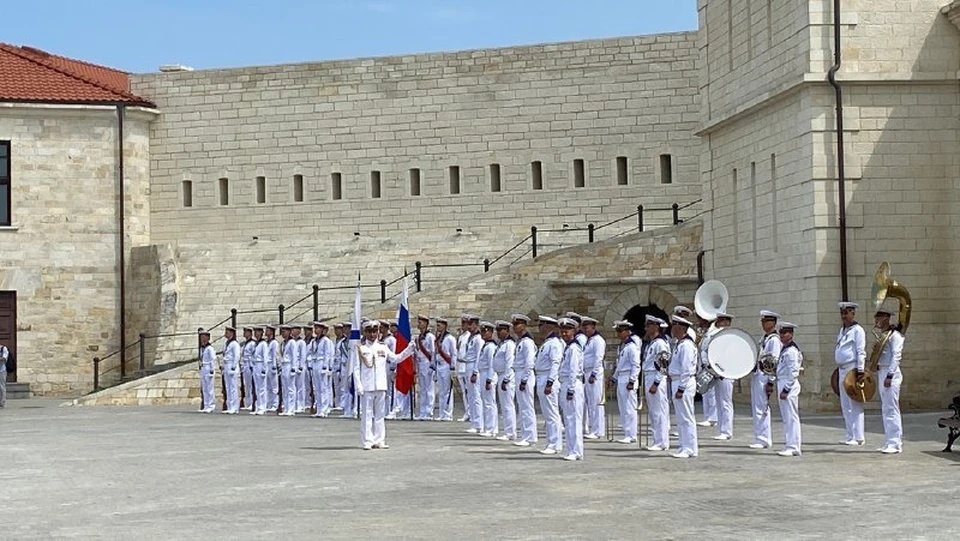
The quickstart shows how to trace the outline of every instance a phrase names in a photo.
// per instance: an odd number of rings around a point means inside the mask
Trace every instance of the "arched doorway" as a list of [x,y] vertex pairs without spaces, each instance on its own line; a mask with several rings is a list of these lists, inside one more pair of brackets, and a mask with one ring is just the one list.
[[646,316],[651,315],[662,319],[668,321],[667,313],[654,303],[643,306],[638,304],[632,307],[624,314],[623,318],[633,324],[633,328],[636,334],[642,335],[645,323]]

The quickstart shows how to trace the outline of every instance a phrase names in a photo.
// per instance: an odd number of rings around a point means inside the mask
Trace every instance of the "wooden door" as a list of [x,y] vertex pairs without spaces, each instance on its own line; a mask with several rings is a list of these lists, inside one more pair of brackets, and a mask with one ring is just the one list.
[[[0,291],[0,342],[7,347],[15,357],[17,350],[16,337],[16,316],[17,312],[16,303],[16,291]],[[12,382],[16,382],[16,372],[6,374],[7,381]]]

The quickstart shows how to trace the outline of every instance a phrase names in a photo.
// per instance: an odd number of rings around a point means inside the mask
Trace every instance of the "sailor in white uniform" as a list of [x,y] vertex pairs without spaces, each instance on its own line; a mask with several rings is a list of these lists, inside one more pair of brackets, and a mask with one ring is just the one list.
[[396,354],[386,345],[377,339],[378,333],[378,321],[368,321],[363,324],[363,339],[357,346],[359,362],[352,370],[358,395],[360,396],[360,429],[361,443],[364,450],[389,448],[385,441],[385,421],[388,365],[395,365],[413,354],[413,346],[412,342],[401,354]]
[[[733,419],[734,415],[733,398],[733,380],[724,378],[718,376],[712,387],[715,397],[717,421],[717,434],[712,438],[715,440],[730,440],[733,436]],[[718,332],[726,328],[729,328],[732,323],[733,316],[727,313],[718,312],[716,316],[715,326]]]
[[793,340],[796,325],[788,322],[781,322],[778,326],[782,348],[777,366],[776,387],[779,394],[779,403],[785,434],[785,448],[776,453],[781,456],[801,456],[801,428],[798,407],[798,399],[801,387],[799,378],[803,357],[799,348]]
[[862,446],[865,440],[864,433],[864,410],[863,403],[851,399],[844,390],[843,383],[846,374],[852,371],[856,371],[858,377],[862,377],[865,367],[865,333],[863,328],[855,321],[856,311],[860,306],[856,303],[844,301],[838,304],[841,313],[842,327],[838,334],[835,352],[835,361],[839,369],[839,381],[841,410],[844,418],[846,430],[846,439],[840,444],[855,446]]
[[641,384],[639,380],[641,369],[641,344],[634,332],[632,323],[626,320],[622,320],[615,323],[615,328],[620,342],[615,373],[617,389],[617,401],[624,438],[616,441],[625,444],[637,442],[638,434],[638,419],[637,415],[638,399],[637,391]]
[[[762,449],[769,448],[772,442],[771,438],[769,396],[767,385],[769,378],[760,368],[759,361],[751,376],[751,405],[754,441],[749,447],[753,449]],[[776,328],[780,315],[769,310],[760,310],[761,325],[764,335],[759,344],[758,360],[767,355],[779,360],[782,344]]]
[[242,407],[240,409],[244,411],[253,411],[256,393],[253,374],[254,370],[254,358],[257,341],[253,339],[253,326],[246,326],[242,328],[244,341],[241,348],[241,352],[240,368],[243,392],[240,399]]
[[648,346],[643,350],[644,356],[642,364],[643,382],[645,389],[648,407],[647,412],[652,435],[653,443],[645,448],[650,451],[664,451],[669,449],[669,431],[670,427],[668,387],[665,380],[671,357],[671,351],[668,338],[661,331],[666,322],[655,316],[647,315],[645,322],[645,338]]
[[414,420],[432,420],[436,393],[435,385],[436,373],[435,359],[436,355],[436,336],[429,330],[430,320],[429,316],[423,315],[417,315],[418,336],[413,340],[416,344],[414,360],[416,369],[416,376],[419,389],[419,412],[415,413]]
[[334,369],[337,362],[335,345],[328,335],[328,328],[326,324],[320,321],[314,321],[314,328],[315,340],[317,344],[316,353],[316,362],[313,377],[318,379],[319,383],[314,383],[314,394],[320,393],[315,400],[317,406],[316,415],[320,417],[328,417],[334,406],[333,383]]
[[276,333],[277,327],[268,324],[265,329],[265,334],[266,348],[264,357],[266,382],[265,389],[266,398],[265,401],[265,411],[274,412],[278,411],[280,400],[280,374],[279,370],[280,352],[280,344],[276,337]]
[[523,447],[530,446],[538,442],[535,404],[536,376],[534,372],[537,354],[537,347],[533,338],[526,328],[531,318],[523,314],[512,314],[513,331],[518,339],[514,357],[513,371],[516,384],[516,397],[519,421],[518,440],[513,444]]
[[516,425],[517,419],[514,399],[516,391],[514,379],[515,375],[513,368],[516,350],[516,342],[510,334],[511,323],[503,320],[495,321],[498,342],[493,360],[493,371],[498,382],[497,396],[500,413],[502,420],[503,434],[495,438],[502,441],[515,441],[517,434]]
[[604,359],[606,348],[605,340],[597,331],[598,320],[585,316],[581,320],[581,327],[586,337],[586,341],[583,350],[584,373],[586,378],[584,389],[585,397],[585,430],[584,439],[599,439],[606,433],[604,405],[605,380]]
[[875,312],[875,332],[882,333],[890,331],[890,336],[880,353],[877,378],[881,405],[881,412],[885,437],[885,444],[877,450],[885,454],[897,454],[902,452],[902,423],[899,402],[900,390],[902,379],[900,364],[905,339],[898,327],[891,327],[891,321],[892,312],[884,307]]
[[222,362],[221,371],[225,388],[226,400],[226,409],[220,412],[226,414],[237,414],[239,410],[239,396],[240,374],[239,366],[241,354],[241,348],[239,344],[236,340],[236,331],[234,327],[226,327],[224,332],[225,342],[222,354]]
[[457,338],[457,357],[456,372],[458,382],[461,392],[464,414],[458,421],[462,422],[466,422],[470,421],[471,404],[469,397],[469,376],[466,365],[466,352],[469,341],[472,335],[469,329],[470,319],[470,315],[465,313],[461,315],[460,324],[460,332]]
[[198,357],[200,383],[201,387],[201,406],[199,411],[202,413],[210,413],[214,411],[216,407],[214,396],[214,381],[216,361],[216,352],[210,342],[210,331],[200,330],[199,335],[200,345]]
[[280,382],[282,397],[282,412],[278,415],[285,416],[294,416],[296,412],[297,404],[296,374],[297,342],[292,335],[292,329],[290,325],[281,325],[280,327],[282,342],[281,348],[280,373]]
[[557,381],[559,368],[564,349],[564,344],[559,335],[557,325],[557,320],[548,316],[540,316],[538,321],[541,334],[544,338],[537,355],[535,366],[537,392],[541,409],[545,422],[546,447],[540,451],[541,454],[554,455],[562,451],[562,442],[563,426],[559,410],[559,402],[557,398],[557,389],[553,388]]
[[267,343],[264,339],[264,328],[261,324],[253,327],[254,354],[252,363],[253,395],[254,399],[252,403],[254,408],[250,415],[263,415],[266,409],[267,394],[266,391],[266,367],[265,363]]
[[478,435],[485,437],[495,437],[499,426],[498,411],[496,400],[496,392],[497,384],[496,373],[493,368],[493,361],[497,345],[494,338],[495,325],[487,321],[479,322],[480,335],[483,343],[479,351],[475,368],[471,377],[480,383],[480,393],[482,404],[482,426]]
[[677,343],[673,352],[668,372],[674,387],[674,403],[676,414],[676,422],[679,433],[679,451],[671,455],[676,458],[687,458],[699,456],[698,440],[694,409],[694,397],[696,390],[696,376],[698,368],[697,349],[692,339],[688,336],[687,331],[693,324],[689,321],[678,316],[672,316],[673,327],[672,331]]
[[562,458],[568,461],[582,460],[584,456],[583,436],[584,394],[583,347],[577,337],[578,326],[575,320],[568,318],[561,318],[558,322],[562,339],[565,343],[564,351],[558,371],[558,377],[560,384],[560,394],[559,399],[563,404],[562,410],[564,420],[566,443],[566,454]]
[[453,386],[453,379],[458,363],[458,350],[456,338],[448,332],[448,319],[439,316],[436,320],[436,362],[438,412],[437,421],[452,421],[454,405]]
[[353,378],[353,368],[350,364],[349,336],[352,330],[352,322],[342,322],[343,336],[337,347],[337,352],[339,367],[340,381],[340,386],[341,392],[339,396],[339,404],[343,412],[341,417],[348,418],[356,418],[358,414],[358,405],[355,394],[355,384]]
[[465,365],[467,380],[469,415],[470,428],[466,429],[468,433],[483,433],[484,426],[482,394],[484,380],[481,379],[477,370],[478,359],[485,342],[480,333],[480,321],[478,316],[470,315],[468,330],[470,334],[465,350]]
[[[695,341],[698,332],[701,337],[698,348],[699,362],[698,368],[702,369],[708,364],[706,352],[712,337],[721,329],[715,325],[713,321],[708,321],[697,315],[698,331],[692,335]],[[703,414],[703,420],[696,424],[699,426],[708,427],[716,425],[718,420],[715,384],[702,395],[701,399]]]

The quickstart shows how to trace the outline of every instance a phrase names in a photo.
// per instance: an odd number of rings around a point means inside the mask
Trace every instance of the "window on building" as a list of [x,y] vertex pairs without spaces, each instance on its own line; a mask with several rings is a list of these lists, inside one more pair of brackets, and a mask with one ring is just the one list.
[[331,196],[333,200],[342,200],[342,176],[340,172],[333,172],[331,175]]
[[573,163],[574,171],[574,188],[581,188],[585,187],[585,174],[584,159],[575,159]]
[[375,170],[371,172],[370,178],[371,186],[371,198],[381,198],[381,172]]
[[421,196],[421,170],[418,168],[411,168],[409,171],[410,196]]
[[617,184],[621,186],[628,185],[629,178],[628,177],[628,162],[627,157],[623,156],[616,157],[616,162]]
[[304,198],[304,184],[303,175],[299,174],[295,174],[293,177],[293,194],[294,202],[303,202]]
[[221,206],[225,206],[229,204],[229,179],[224,177],[219,179],[218,185],[219,191],[219,203]]
[[532,190],[543,190],[543,182],[542,161],[532,161],[531,164],[531,168]]
[[672,156],[669,154],[661,154],[659,157],[660,179],[662,184],[673,184],[672,165]]
[[193,189],[192,191],[193,184],[191,180],[183,180],[181,185],[182,199],[182,203],[183,207],[188,208],[193,207]]
[[[0,141],[0,226],[11,226],[12,205],[11,176],[11,154],[10,156],[11,145],[10,141]],[[0,373],[0,377],[5,376]]]
[[502,192],[501,175],[501,171],[500,164],[496,164],[496,163],[489,166],[491,192]]
[[255,181],[256,203],[261,204],[266,203],[266,182],[265,177],[261,176],[257,176]]
[[449,178],[450,194],[454,195],[459,194],[461,190],[460,173],[460,166],[449,166]]

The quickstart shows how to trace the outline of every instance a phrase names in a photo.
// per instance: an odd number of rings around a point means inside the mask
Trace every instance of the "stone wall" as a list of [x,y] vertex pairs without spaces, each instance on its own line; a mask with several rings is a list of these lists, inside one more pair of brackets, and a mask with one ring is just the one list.
[[[191,363],[94,393],[75,399],[67,404],[75,406],[95,406],[180,405],[200,405],[200,387],[199,372],[197,366]],[[214,397],[219,401],[221,396],[221,387],[220,378],[216,376]]]
[[[531,225],[552,228],[600,223],[633,212],[638,204],[660,207],[697,200],[701,194],[696,169],[701,144],[692,133],[698,118],[695,32],[524,47],[235,69],[138,75],[132,78],[133,91],[156,102],[163,114],[151,129],[152,241],[162,243],[227,233],[232,240],[273,239],[302,235],[344,238],[393,231],[414,237],[459,229],[479,233],[525,234]],[[459,194],[451,194],[451,166],[459,167]],[[336,200],[331,181],[335,173],[342,178],[342,199]],[[583,188],[576,188],[575,160],[583,160]],[[661,154],[674,182],[662,185]],[[534,187],[533,162],[540,163],[541,190]],[[184,208],[184,182],[189,182],[193,207]],[[419,171],[419,196],[410,184],[413,169]],[[380,177],[380,198],[373,197],[374,172]],[[618,181],[618,157],[624,158],[624,183]],[[302,182],[302,202],[297,200],[297,182]],[[262,177],[262,200],[256,189]]]
[[[18,381],[29,383],[35,395],[80,393],[92,388],[92,358],[119,348],[117,117],[115,108],[0,104],[0,139],[11,141],[13,227],[0,229],[0,289],[16,291],[18,300]],[[126,220],[127,247],[147,242],[149,235],[149,113],[135,109],[128,111],[125,126]]]

